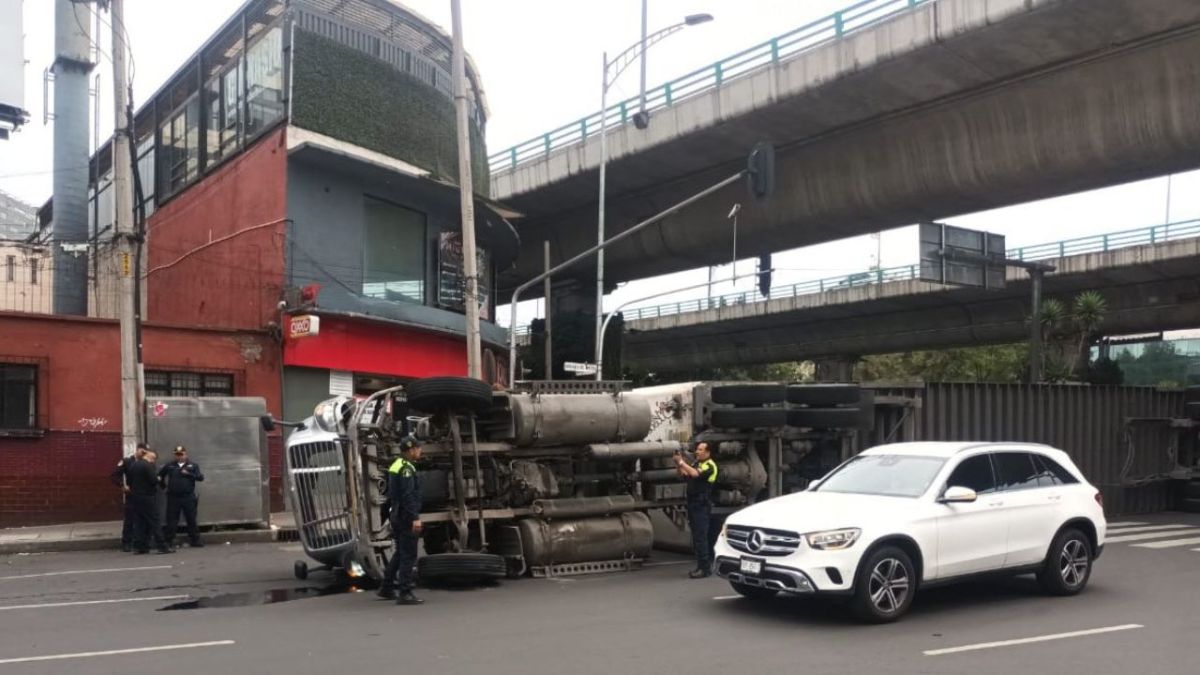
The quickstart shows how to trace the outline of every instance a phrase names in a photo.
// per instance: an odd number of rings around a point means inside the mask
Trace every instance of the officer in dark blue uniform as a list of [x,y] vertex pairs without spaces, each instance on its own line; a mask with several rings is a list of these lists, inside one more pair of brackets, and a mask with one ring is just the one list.
[[174,546],[174,539],[181,512],[187,523],[189,543],[193,547],[204,547],[199,535],[197,520],[198,499],[195,490],[195,482],[206,480],[199,465],[189,460],[185,446],[176,446],[174,453],[174,461],[166,464],[158,471],[158,481],[167,492],[166,519],[163,534],[165,540],[169,546]]
[[424,602],[413,594],[414,583],[413,574],[422,527],[420,519],[421,499],[421,486],[415,463],[421,459],[422,449],[419,442],[413,436],[408,436],[399,443],[400,455],[388,468],[389,517],[394,543],[394,551],[387,565],[378,595],[384,598],[396,597],[396,603],[402,605],[418,605]]
[[676,453],[675,460],[678,472],[686,480],[687,512],[697,564],[697,568],[688,574],[692,579],[710,577],[713,560],[709,537],[711,517],[711,493],[713,484],[717,481],[718,469],[716,462],[711,459],[711,454],[707,443],[701,442],[696,445],[694,453],[696,461],[689,463],[680,455]]
[[127,552],[132,551],[133,535],[136,518],[134,502],[130,495],[129,474],[136,461],[141,460],[149,448],[145,443],[139,443],[136,447],[134,454],[119,461],[116,467],[110,474],[110,479],[117,487],[122,489],[123,507],[123,522],[121,540],[122,551]]

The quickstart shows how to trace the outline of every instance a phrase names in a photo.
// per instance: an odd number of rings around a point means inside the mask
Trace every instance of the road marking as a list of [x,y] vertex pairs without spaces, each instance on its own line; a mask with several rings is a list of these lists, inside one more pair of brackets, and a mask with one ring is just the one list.
[[173,565],[157,565],[155,566],[132,567],[122,568],[112,568],[88,570],[76,570],[42,573],[7,576],[0,577],[0,581],[5,580],[10,580],[57,576],[81,574],[111,573],[140,571],[164,569],[171,569]]
[[739,593],[734,595],[716,596],[715,595],[712,599],[716,601],[732,600],[741,598],[742,597]]
[[1116,531],[1108,530],[1112,535],[1122,535],[1164,530],[1183,529],[1194,526],[1183,524],[1172,524],[1170,525],[1160,525],[1141,527],[1133,527],[1122,529]]
[[1110,528],[1117,528],[1135,526],[1147,525],[1148,523],[1140,521],[1123,521],[1121,522],[1109,523],[1106,525]]
[[644,568],[666,566],[680,565],[693,564],[695,561],[687,560],[683,560],[679,561],[665,561],[646,563],[644,563],[640,566]]
[[1168,531],[1161,531],[1152,533],[1134,534],[1126,536],[1106,537],[1105,544],[1148,540],[1181,535],[1189,535],[1200,534],[1200,529],[1192,528]]
[[0,659],[0,664],[4,664],[82,658],[163,651],[187,649],[205,647],[235,645],[235,640],[222,640],[216,641],[156,646],[152,647],[135,648],[101,651],[72,653],[27,657]]
[[1163,541],[1159,541],[1142,544],[1136,544],[1133,546],[1154,549],[1159,549],[1200,544],[1200,538],[1189,538],[1187,539],[1179,539]]
[[0,606],[0,611],[49,608],[105,604],[169,600],[176,600],[191,597],[187,595],[173,595],[169,596],[161,596],[141,597],[101,600],[34,604],[22,605]]
[[1010,646],[1050,641],[1108,633],[1142,628],[1145,626],[1138,624],[1121,625],[1064,633],[1045,635],[1033,637],[969,645],[941,649],[929,650],[922,652],[928,656],[934,656],[951,654]]

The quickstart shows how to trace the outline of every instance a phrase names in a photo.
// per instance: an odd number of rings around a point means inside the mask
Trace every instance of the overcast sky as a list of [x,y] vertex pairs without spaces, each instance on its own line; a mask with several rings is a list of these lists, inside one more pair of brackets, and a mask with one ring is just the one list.
[[[601,56],[604,51],[619,52],[639,38],[641,0],[463,0],[465,43],[480,71],[489,103],[488,146],[493,153],[579,118],[599,108]],[[714,22],[682,31],[649,50],[649,87],[707,65],[850,4],[848,0],[650,0],[650,30],[676,22],[687,13],[713,13]],[[1009,247],[1163,223],[1167,216],[1167,180],[1158,179],[946,220],[1007,235]],[[243,2],[239,0],[126,0],[127,24],[133,49],[135,105],[141,105]],[[0,141],[0,189],[37,205],[49,198],[51,183],[51,128],[42,124],[42,72],[53,59],[53,1],[25,0],[26,105],[34,119],[9,141]],[[774,256],[776,285],[855,272],[875,264],[876,242],[869,237],[859,237]],[[606,299],[607,308],[662,290],[705,282],[705,269],[625,284]],[[1200,171],[1174,176],[1170,214],[1172,221],[1200,218]],[[916,256],[916,228],[901,228],[882,235],[882,263],[884,267],[912,263]],[[448,29],[450,22],[449,0],[409,0],[405,4]],[[107,68],[101,68],[101,129],[105,138],[111,131],[111,78]],[[637,68],[630,68],[609,92],[612,100],[635,95],[638,89]],[[538,302],[521,307],[522,324],[538,313]],[[741,263],[739,273],[751,272],[754,261]],[[716,270],[716,279],[730,276],[729,267]],[[685,297],[704,296],[702,290],[681,294]],[[735,290],[727,283],[715,293]],[[108,35],[102,36],[102,47],[108,51]],[[754,288],[749,278],[739,288]]]

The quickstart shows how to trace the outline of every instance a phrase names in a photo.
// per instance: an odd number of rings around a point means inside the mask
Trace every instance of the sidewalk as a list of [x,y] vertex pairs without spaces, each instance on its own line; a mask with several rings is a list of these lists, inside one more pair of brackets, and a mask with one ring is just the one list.
[[[24,553],[119,549],[122,521],[104,521],[32,527],[0,529],[0,556]],[[206,544],[231,543],[257,543],[277,541],[284,539],[295,540],[295,526],[293,514],[286,512],[271,514],[271,527],[267,529],[236,529],[202,530],[201,538]]]

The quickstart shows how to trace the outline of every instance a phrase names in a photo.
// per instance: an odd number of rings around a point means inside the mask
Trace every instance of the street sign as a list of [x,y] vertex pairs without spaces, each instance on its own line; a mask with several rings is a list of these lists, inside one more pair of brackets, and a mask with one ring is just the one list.
[[562,365],[565,371],[579,376],[594,375],[597,371],[596,365],[592,363],[576,362],[566,362]]
[[921,223],[919,227],[920,279],[935,283],[959,285],[1001,290],[1005,285],[1006,257],[1005,236],[937,223]]
[[291,317],[288,322],[288,338],[293,339],[317,336],[320,328],[319,316],[309,315],[300,315]]

